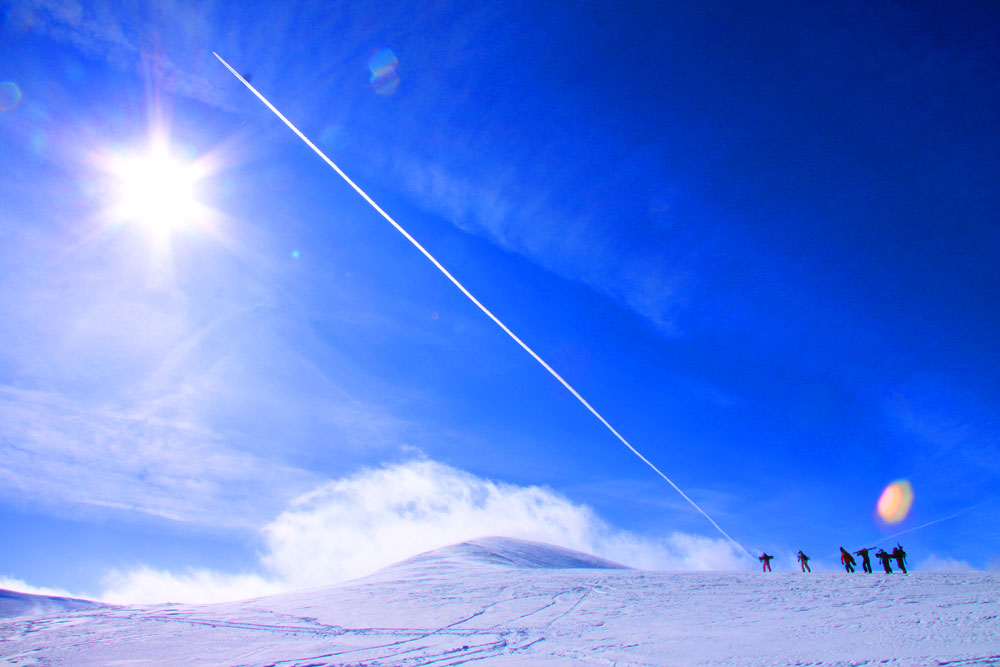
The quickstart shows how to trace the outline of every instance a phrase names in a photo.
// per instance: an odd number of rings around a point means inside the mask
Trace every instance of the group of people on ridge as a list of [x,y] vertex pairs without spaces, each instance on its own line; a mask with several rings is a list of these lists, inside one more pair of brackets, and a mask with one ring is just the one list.
[[[906,553],[898,542],[891,552],[887,552],[879,547],[874,556],[881,560],[885,573],[889,574],[893,572],[889,562],[894,559],[898,567],[904,574],[908,573],[906,567]],[[847,573],[855,573],[856,561],[852,554],[840,546],[840,559]],[[853,553],[862,557],[862,570],[868,574],[873,572],[869,554],[875,548],[863,548]],[[797,556],[802,572],[812,572],[808,562],[810,558],[799,549]],[[762,571],[771,573],[770,561],[775,557],[764,552],[758,559],[763,563]]]
[[[880,548],[875,552],[875,557],[881,560],[885,573],[890,574],[893,572],[889,562],[894,559],[898,567],[904,574],[908,573],[906,567],[906,553],[898,542],[891,552],[887,552]],[[862,567],[865,573],[872,573],[872,567],[868,553],[875,548],[863,548],[853,554],[862,556]],[[852,573],[855,571],[854,566],[857,563],[851,554],[841,547],[841,561],[844,565],[847,572]]]

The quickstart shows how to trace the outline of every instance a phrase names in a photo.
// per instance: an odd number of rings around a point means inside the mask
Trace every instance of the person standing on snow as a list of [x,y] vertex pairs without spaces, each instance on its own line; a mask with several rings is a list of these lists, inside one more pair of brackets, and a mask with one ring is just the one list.
[[802,572],[811,572],[811,568],[809,567],[808,562],[810,558],[804,554],[800,549],[797,553],[797,558],[801,566]]
[[906,553],[898,542],[897,545],[890,554],[896,561],[899,568],[904,574],[908,573],[905,565]]
[[872,566],[870,560],[869,553],[873,548],[863,548],[853,553],[862,557],[862,567],[864,572],[869,573],[873,573]]
[[876,553],[875,556],[881,560],[886,574],[891,574],[892,570],[890,565],[890,561],[893,556],[889,553],[880,548]]
[[841,555],[841,562],[844,564],[846,572],[851,573],[855,572],[854,566],[856,562],[852,555],[848,552],[842,547],[840,547]]
[[758,558],[763,564],[762,568],[762,572],[771,572],[770,561],[775,557],[767,554],[765,552]]

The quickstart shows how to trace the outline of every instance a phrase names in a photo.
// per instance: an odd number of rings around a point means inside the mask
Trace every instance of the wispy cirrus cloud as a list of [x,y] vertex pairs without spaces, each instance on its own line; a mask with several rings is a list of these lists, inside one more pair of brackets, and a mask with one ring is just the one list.
[[893,388],[884,401],[884,410],[893,427],[912,438],[932,456],[961,456],[981,469],[992,472],[1000,471],[1000,415],[974,391],[945,378],[924,374]]
[[[270,318],[253,321],[252,333],[241,333],[246,321],[238,316],[235,321],[168,341],[129,360],[124,348],[116,360],[122,377],[100,378],[78,387],[72,377],[59,379],[50,367],[21,366],[18,384],[0,385],[0,494],[59,512],[106,509],[216,527],[254,529],[294,497],[358,457],[395,451],[420,429],[394,414],[392,408],[354,394],[354,388],[379,384],[365,375],[348,382],[349,365],[345,362],[333,378],[311,361],[294,345],[269,329]],[[39,339],[36,347],[55,349],[66,343],[59,337],[54,340]],[[84,344],[74,336],[73,349]]]
[[[626,252],[619,246],[637,227],[634,216],[653,215],[643,209],[645,201],[623,200],[621,211],[609,211],[605,203],[580,204],[588,200],[587,191],[574,191],[568,183],[541,178],[538,182],[517,153],[511,156],[512,163],[502,171],[482,172],[471,154],[463,161],[463,146],[459,144],[450,149],[448,162],[397,151],[387,160],[400,183],[419,206],[467,232],[481,236],[507,250],[523,256],[563,278],[584,283],[596,291],[618,301],[670,332],[677,332],[675,318],[687,298],[686,289],[692,277],[689,263],[682,255],[698,250],[691,246],[680,251],[680,256],[665,256],[666,245],[654,252],[652,244],[643,252]],[[600,190],[617,188],[617,184],[594,184]],[[552,165],[551,174],[560,171]]]
[[[75,0],[15,0],[6,14],[6,28],[19,32],[32,31],[72,46],[88,56],[105,60],[118,69],[152,75],[162,91],[181,95],[223,108],[231,108],[226,97],[188,54],[181,65],[174,61],[177,54],[168,54],[159,46],[163,43],[155,33],[142,32],[141,7],[127,4],[117,6],[113,3],[82,3]],[[161,7],[160,11],[169,12],[172,20],[162,26],[171,33],[182,30],[188,38],[188,43],[209,37],[205,12],[198,8],[171,2],[171,7]]]
[[[4,424],[0,445],[0,492],[37,507],[107,510],[148,515],[162,519],[231,528],[250,528],[316,478],[304,471],[228,447],[217,434],[194,425],[162,420],[151,414],[90,406],[83,408],[58,395],[1,387],[0,392],[0,420]],[[260,493],[266,487],[271,495]]]

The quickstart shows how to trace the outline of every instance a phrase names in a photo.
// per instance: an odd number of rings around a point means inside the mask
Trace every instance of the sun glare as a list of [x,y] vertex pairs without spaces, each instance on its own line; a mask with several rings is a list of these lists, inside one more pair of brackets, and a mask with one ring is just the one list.
[[115,161],[113,172],[117,179],[115,210],[119,218],[140,223],[159,233],[165,233],[196,221],[201,207],[198,201],[196,188],[199,175],[193,165],[184,163],[172,158],[166,148],[157,148],[144,155],[121,158]]

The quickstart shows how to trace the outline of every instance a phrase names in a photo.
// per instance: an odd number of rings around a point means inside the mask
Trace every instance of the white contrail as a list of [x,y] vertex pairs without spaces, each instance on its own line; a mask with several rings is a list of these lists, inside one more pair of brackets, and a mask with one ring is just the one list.
[[471,301],[556,379],[620,441],[641,460],[668,483],[692,506],[708,520],[726,539],[749,557],[754,558],[745,548],[728,534],[696,503],[669,478],[637,450],[560,375],[533,350],[516,335],[460,283],[448,270],[356,184],[327,156],[272,104],[217,53],[213,51],[213,55],[307,145],[348,183],[356,192],[413,245]]
[[933,520],[918,526],[881,538],[884,540],[889,540],[942,522],[951,519],[978,508],[993,501],[994,497],[972,506],[966,508],[947,516]]
[[[900,532],[870,540],[865,542],[865,544],[891,540],[899,537],[957,517],[994,501],[996,497],[991,497],[986,500],[958,511],[952,514],[936,519],[930,521],[915,527],[904,530]],[[829,558],[839,555],[839,552],[832,552],[824,557]]]

